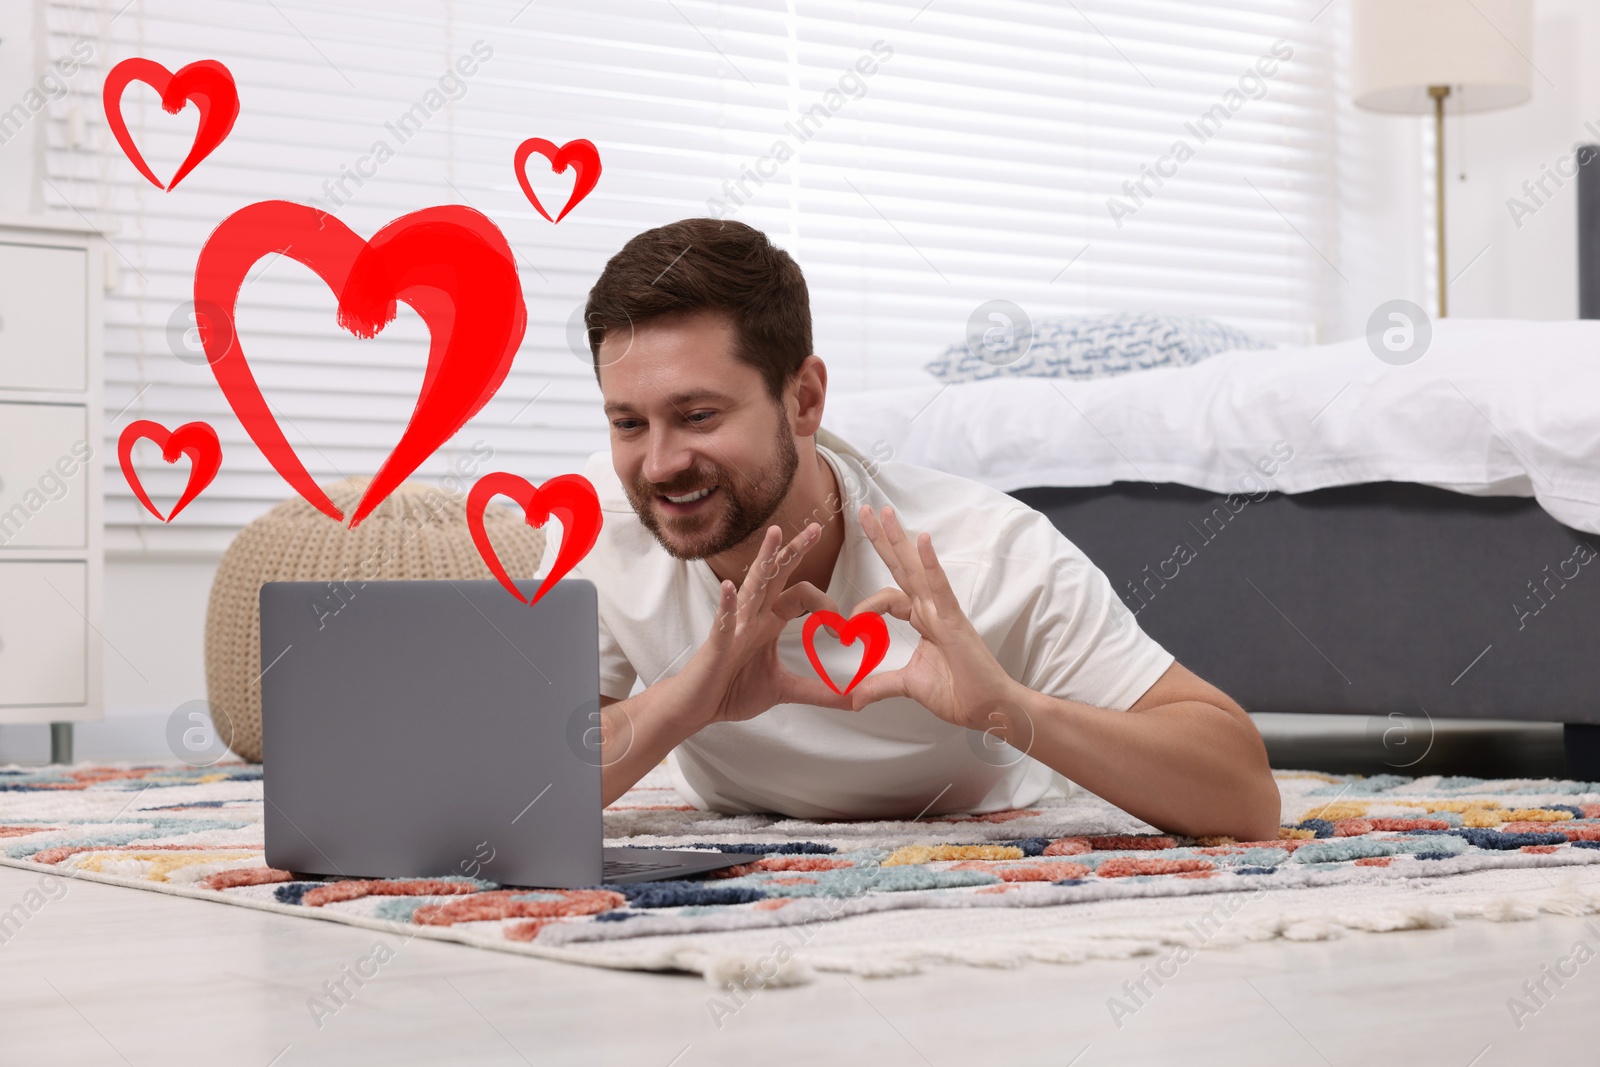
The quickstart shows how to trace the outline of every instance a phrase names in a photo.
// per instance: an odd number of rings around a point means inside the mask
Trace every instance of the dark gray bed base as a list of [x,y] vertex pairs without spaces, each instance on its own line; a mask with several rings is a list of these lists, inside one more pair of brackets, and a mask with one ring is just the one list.
[[1377,483],[1296,494],[1228,497],[1182,486],[1123,483],[1108,487],[1026,489],[1013,494],[1042,512],[1104,571],[1142,627],[1189,667],[1255,711],[1488,718],[1564,723],[1569,775],[1594,781],[1600,774],[1600,537],[1558,524],[1531,499],[1468,496],[1408,483]]

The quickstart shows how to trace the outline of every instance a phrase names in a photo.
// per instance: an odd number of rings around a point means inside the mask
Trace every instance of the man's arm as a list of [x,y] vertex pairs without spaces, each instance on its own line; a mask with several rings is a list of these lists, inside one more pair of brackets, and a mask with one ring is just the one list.
[[911,623],[922,639],[909,662],[901,669],[867,677],[852,693],[856,709],[889,696],[908,696],[950,723],[990,733],[1150,824],[1185,835],[1228,835],[1243,840],[1276,839],[1281,803],[1260,736],[1241,707],[1220,691],[1175,663],[1127,713],[1099,708],[1031,691],[1007,675],[961,608],[926,533],[911,541],[890,507],[880,517],[864,506],[859,513],[864,530],[899,585],[870,595],[856,610],[883,610]]
[[680,674],[662,680],[626,700],[601,697],[602,804],[607,806],[622,796],[675,747],[707,724],[703,704],[685,691]]
[[602,797],[607,806],[619,798],[677,745],[710,723],[750,719],[778,704],[797,703],[852,711],[851,700],[834,692],[816,677],[802,678],[784,668],[777,656],[777,639],[787,622],[811,610],[838,610],[835,603],[808,581],[784,587],[805,553],[819,542],[821,527],[814,522],[784,546],[779,526],[769,526],[756,561],[737,588],[732,581],[722,581],[717,612],[706,640],[679,673],[659,681],[627,700],[602,699]]
[[1260,735],[1242,708],[1227,695],[1175,662],[1139,701],[1124,713],[1039,694],[1016,683],[983,727],[1097,795],[1156,827],[1187,835],[1225,834],[1246,841],[1277,839],[1282,803]]

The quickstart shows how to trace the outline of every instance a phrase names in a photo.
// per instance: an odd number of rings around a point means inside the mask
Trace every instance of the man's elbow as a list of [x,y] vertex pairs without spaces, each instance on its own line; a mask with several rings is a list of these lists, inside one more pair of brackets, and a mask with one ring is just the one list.
[[1237,786],[1239,801],[1231,822],[1237,822],[1234,830],[1222,831],[1240,841],[1264,841],[1277,839],[1282,815],[1282,798],[1272,771],[1264,741],[1255,725],[1237,703],[1231,705],[1237,711],[1236,720],[1248,736],[1243,745],[1241,775]]
[[1268,841],[1277,839],[1282,813],[1282,799],[1275,779],[1263,759],[1263,768],[1249,773],[1240,790],[1240,802],[1231,821],[1236,821],[1236,826],[1222,832],[1240,841]]
[[1193,836],[1227,836],[1239,841],[1269,841],[1277,839],[1282,815],[1282,798],[1272,771],[1264,743],[1254,725],[1241,712],[1230,724],[1237,733],[1234,743],[1226,748],[1225,772],[1213,782],[1212,788],[1228,799],[1212,810],[1204,828],[1196,827],[1187,831]]

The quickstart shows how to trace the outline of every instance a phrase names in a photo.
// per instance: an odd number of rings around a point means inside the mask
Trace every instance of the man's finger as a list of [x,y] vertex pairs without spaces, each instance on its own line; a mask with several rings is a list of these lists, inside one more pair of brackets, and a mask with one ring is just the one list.
[[810,612],[823,611],[839,612],[838,604],[810,582],[801,582],[783,591],[775,601],[773,610],[785,623]]
[[792,572],[796,569],[806,553],[820,541],[821,529],[820,524],[810,523],[786,545],[776,553],[769,565],[770,574],[762,603],[769,608],[775,607]]
[[886,587],[868,596],[856,605],[853,614],[859,614],[864,612],[887,613],[900,620],[909,621],[913,601],[903,590],[893,587]]
[[931,533],[923,532],[916,538],[916,548],[923,567],[930,591],[935,600],[958,611],[962,610],[947,575],[938,559],[932,543]]
[[780,703],[802,704],[848,711],[856,710],[852,703],[853,692],[849,695],[838,694],[815,676],[807,678],[781,668],[782,676],[779,681]]
[[719,600],[712,626],[706,642],[716,652],[720,653],[726,650],[732,640],[737,623],[737,612],[738,606],[737,591],[732,581],[724,580],[719,584]]
[[909,584],[904,579],[900,583],[905,591],[915,597],[929,596],[930,591],[922,561],[915,546],[902,527],[892,506],[885,506],[882,510],[881,524],[884,530],[886,540],[898,560]]
[[764,535],[757,557],[745,575],[739,589],[739,611],[742,618],[748,618],[752,604],[760,603],[769,582],[775,571],[774,557],[781,539],[781,529],[775,525],[769,527]]
[[878,674],[869,675],[848,694],[848,698],[852,703],[852,710],[858,711],[870,704],[882,700],[897,697],[907,696],[905,670],[903,668]]
[[866,536],[900,588],[908,593],[913,591],[912,581],[899,557],[890,544],[877,515],[869,505],[862,505],[858,513],[859,520]]

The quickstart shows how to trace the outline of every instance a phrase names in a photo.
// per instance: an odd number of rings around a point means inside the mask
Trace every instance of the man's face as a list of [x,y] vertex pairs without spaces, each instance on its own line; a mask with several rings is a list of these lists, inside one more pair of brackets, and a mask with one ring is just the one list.
[[736,328],[726,316],[712,311],[655,319],[601,343],[600,382],[609,421],[614,468],[639,518],[669,553],[681,559],[700,559],[727,552],[763,530],[787,494],[799,461],[786,410],[771,400],[759,371],[735,358]]

